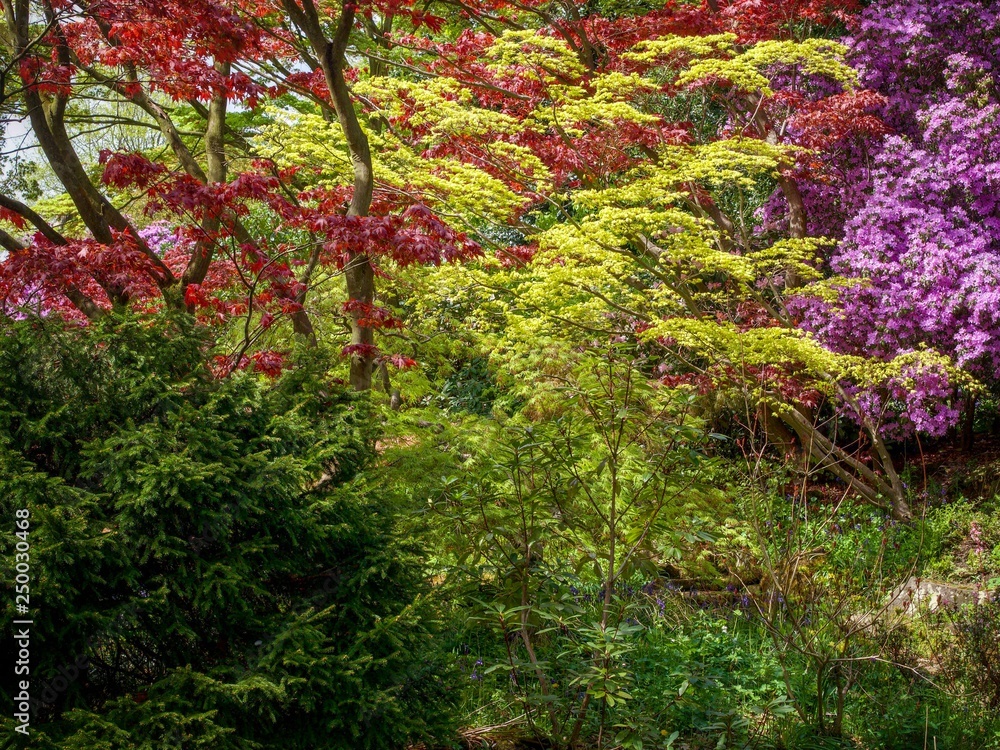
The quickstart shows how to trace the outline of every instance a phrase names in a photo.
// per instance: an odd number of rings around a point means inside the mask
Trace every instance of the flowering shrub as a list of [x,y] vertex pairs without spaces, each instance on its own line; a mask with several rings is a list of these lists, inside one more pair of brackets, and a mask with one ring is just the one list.
[[[896,132],[879,141],[850,143],[826,169],[842,177],[837,183],[816,180],[802,191],[810,209],[811,225],[843,240],[829,262],[837,276],[837,300],[801,299],[793,305],[804,326],[835,351],[889,358],[927,346],[949,356],[959,368],[984,381],[1000,378],[1000,163],[1000,107],[996,95],[1000,58],[1000,13],[973,2],[924,3],[913,0],[894,0],[874,4],[859,16],[851,43],[862,84],[885,95],[881,113]],[[887,420],[888,436],[903,437],[915,431],[941,436],[961,415],[953,400],[959,383],[939,368],[927,368],[858,398],[868,417]]]

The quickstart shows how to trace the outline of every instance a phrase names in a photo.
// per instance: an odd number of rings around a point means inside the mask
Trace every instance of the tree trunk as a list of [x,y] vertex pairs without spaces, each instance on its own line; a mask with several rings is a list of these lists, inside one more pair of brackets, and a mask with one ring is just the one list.
[[767,442],[772,445],[784,458],[795,452],[797,448],[794,435],[774,412],[770,405],[763,403],[758,408],[759,417]]
[[[365,350],[351,356],[350,373],[351,386],[360,391],[370,390],[372,384],[373,358],[369,353],[374,346],[374,331],[371,326],[362,324],[360,319],[367,314],[364,310],[353,309],[350,314],[351,322],[351,345],[365,346]],[[344,270],[348,297],[353,302],[359,302],[367,306],[373,304],[375,295],[374,270],[366,256],[351,254],[349,261]]]
[[961,438],[961,450],[966,452],[972,449],[974,442],[974,425],[977,401],[976,397],[967,393],[964,400],[963,418]]
[[[210,100],[205,136],[207,174],[202,173],[207,184],[225,183],[227,176],[227,163],[225,147],[225,125],[228,101],[226,93],[218,93]],[[205,279],[213,258],[216,239],[220,226],[220,215],[214,211],[205,217],[202,223],[203,237],[199,239],[183,274],[181,284],[181,300],[189,284],[200,284]],[[229,75],[230,67],[229,63],[216,63],[215,68],[221,75]],[[188,310],[193,312],[193,306]]]
[[[24,96],[32,132],[45,159],[73,202],[81,219],[98,242],[109,245],[114,242],[114,231],[130,233],[139,248],[149,259],[156,273],[152,275],[160,288],[165,289],[176,282],[170,270],[154,252],[149,248],[120,211],[94,186],[77,153],[65,125],[65,118],[69,96],[63,93],[44,94],[31,84],[24,87]],[[28,2],[21,1],[14,4],[4,3],[6,20],[13,33],[16,58],[23,57],[30,48],[29,25],[30,7]],[[51,34],[56,41],[53,52],[61,65],[71,65],[71,53],[58,20],[50,5],[44,11],[52,29]],[[127,300],[122,284],[95,277],[114,304],[124,304]],[[70,299],[76,304],[75,295],[70,295]]]
[[[320,62],[338,120],[347,142],[354,173],[353,192],[347,216],[368,216],[372,199],[374,183],[371,154],[367,137],[362,128],[353,104],[343,71],[346,60],[346,51],[355,17],[355,6],[346,3],[342,5],[334,37],[331,41],[326,38],[313,0],[301,0],[301,5],[295,0],[283,0],[283,5],[294,23],[302,29]],[[365,308],[373,304],[375,296],[375,273],[367,254],[358,250],[348,252],[348,262],[344,270],[349,302],[362,303],[350,312],[351,326],[351,345],[362,345],[363,349],[352,355],[350,373],[351,384],[358,392],[372,388],[374,337],[374,329],[366,323],[368,317]]]
[[865,427],[867,432],[880,459],[884,465],[887,476],[882,478],[876,472],[835,444],[820,431],[814,423],[793,407],[783,406],[779,412],[781,420],[796,433],[804,449],[814,460],[817,467],[831,472],[873,505],[890,508],[895,518],[905,522],[912,520],[912,514],[905,497],[901,482],[896,474],[883,442],[877,432]]

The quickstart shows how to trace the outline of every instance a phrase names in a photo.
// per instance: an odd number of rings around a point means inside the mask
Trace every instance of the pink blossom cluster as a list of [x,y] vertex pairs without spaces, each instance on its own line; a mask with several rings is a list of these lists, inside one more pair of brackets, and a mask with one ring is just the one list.
[[162,256],[172,247],[178,242],[176,227],[171,226],[167,221],[156,221],[139,230],[139,235],[156,254]]
[[[1000,46],[1000,4],[957,0],[883,0],[871,4],[857,19],[848,42],[863,85],[885,95],[881,115],[895,132],[883,138],[857,141],[831,152],[825,180],[802,181],[812,232],[842,239],[830,260],[831,271],[847,279],[835,304],[802,297],[791,305],[803,325],[833,350],[890,359],[926,347],[950,356],[958,367],[987,381],[1000,382]],[[866,415],[885,423],[887,436],[904,437],[916,431],[941,436],[959,417],[957,390],[941,368],[926,368],[892,380],[857,397]],[[773,204],[764,212],[765,220],[776,213]]]

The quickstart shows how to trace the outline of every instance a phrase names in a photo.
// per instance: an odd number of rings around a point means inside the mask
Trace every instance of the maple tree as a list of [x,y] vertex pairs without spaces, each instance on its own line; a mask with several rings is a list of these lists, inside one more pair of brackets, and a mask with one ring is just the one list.
[[[628,33],[603,19],[588,18],[572,27],[465,32],[451,44],[410,43],[429,56],[430,82],[370,79],[357,87],[390,125],[392,138],[418,154],[459,160],[485,169],[524,201],[515,219],[522,243],[497,247],[499,273],[482,282],[508,288],[517,298],[497,344],[501,352],[532,357],[540,342],[538,314],[552,322],[551,335],[568,324],[588,334],[657,342],[671,350],[660,374],[673,385],[697,379],[744,391],[775,440],[790,446],[795,438],[820,463],[876,503],[888,496],[901,518],[909,513],[878,419],[871,419],[854,393],[859,384],[892,378],[918,365],[911,354],[883,364],[836,354],[804,335],[788,304],[809,288],[823,295],[828,284],[820,271],[828,243],[808,237],[806,204],[798,184],[822,168],[816,151],[837,149],[847,140],[882,134],[887,128],[871,111],[882,101],[876,93],[856,89],[856,74],[844,62],[845,47],[823,38],[762,38],[783,28],[774,15],[740,17],[735,4],[714,15],[685,5],[625,23]],[[875,459],[875,467],[829,438],[814,421],[823,402],[832,402],[858,418]],[[777,187],[785,208],[782,235],[749,231],[754,193],[770,183]],[[929,368],[946,366],[930,353],[922,360]],[[510,196],[497,189],[497,205],[511,204]]]
[[[419,197],[376,202],[374,218],[370,151],[347,90],[343,72],[348,37],[354,27],[355,6],[345,5],[337,17],[320,19],[313,4],[284,3],[278,23],[260,5],[118,2],[93,4],[9,2],[4,3],[9,36],[7,69],[17,71],[18,82],[6,77],[5,99],[28,116],[33,136],[87,230],[82,237],[67,236],[25,203],[5,195],[1,208],[13,229],[0,237],[9,254],[3,273],[4,299],[11,308],[28,306],[93,320],[115,305],[183,307],[205,319],[247,318],[246,333],[227,367],[243,366],[261,335],[281,316],[291,318],[295,332],[315,340],[314,325],[304,305],[312,275],[321,263],[337,266],[346,279],[352,335],[344,353],[352,358],[351,381],[357,389],[368,389],[377,352],[372,329],[395,322],[374,300],[375,257],[390,254],[397,263],[436,262],[473,255],[477,247],[424,210]],[[296,74],[288,73],[280,86],[242,71],[267,62],[280,68],[297,60],[314,63],[300,35],[321,58],[328,86],[318,103],[322,110],[336,112],[355,169],[352,189],[296,189],[295,169],[277,170],[272,162],[254,159],[253,146],[226,119],[233,106],[252,109],[296,83]],[[101,152],[101,179],[94,180],[74,147],[69,116],[76,98],[97,88],[108,100],[133,106],[161,136],[161,155]],[[175,240],[164,253],[154,252],[135,222],[145,214],[170,219],[177,227]],[[252,230],[247,222],[262,210],[283,232]],[[201,136],[192,138],[177,120],[193,111]],[[278,354],[256,351],[257,365],[272,370]],[[131,216],[119,207],[123,202],[143,207],[138,216]]]

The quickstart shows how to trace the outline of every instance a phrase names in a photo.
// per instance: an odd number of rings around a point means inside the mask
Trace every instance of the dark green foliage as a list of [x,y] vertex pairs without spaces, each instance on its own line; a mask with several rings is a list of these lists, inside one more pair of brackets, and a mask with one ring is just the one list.
[[477,357],[466,362],[452,375],[444,381],[439,398],[443,407],[456,411],[465,411],[479,415],[488,415],[497,396],[497,385],[485,358]]
[[[27,507],[31,511],[34,711],[32,746],[56,748],[382,748],[440,735],[451,729],[446,665],[437,657],[424,603],[427,594],[418,548],[398,538],[391,513],[360,485],[359,472],[371,462],[375,437],[367,403],[326,380],[324,356],[312,352],[276,381],[248,372],[217,381],[204,366],[208,343],[178,320],[117,319],[75,332],[36,323],[6,323],[0,332],[0,503],[10,531],[4,534],[5,581],[12,581],[14,510]],[[4,595],[6,621],[13,619],[13,593],[8,582]],[[10,683],[3,685],[10,706]]]

